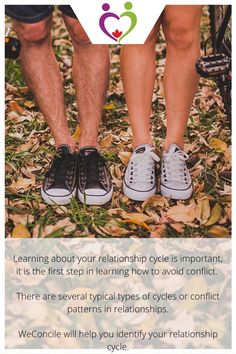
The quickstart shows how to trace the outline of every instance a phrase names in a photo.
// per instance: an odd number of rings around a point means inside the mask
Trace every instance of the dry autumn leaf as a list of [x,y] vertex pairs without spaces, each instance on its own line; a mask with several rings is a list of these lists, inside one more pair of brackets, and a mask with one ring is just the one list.
[[166,225],[164,224],[160,225],[155,229],[156,230],[151,231],[150,236],[150,238],[160,238],[165,236],[166,230]]
[[115,103],[108,103],[110,104],[106,104],[104,107],[105,110],[113,110],[117,107],[113,104]]
[[219,237],[229,237],[230,235],[229,231],[224,227],[216,225],[212,226],[208,231],[208,234],[212,236]]
[[11,110],[16,112],[22,114],[24,113],[24,109],[20,106],[18,105],[16,101],[11,101],[9,104]]
[[197,220],[198,220],[202,223],[200,224],[205,224],[207,221],[210,215],[210,206],[209,199],[206,197],[205,197],[197,200],[196,215]]
[[9,217],[9,219],[11,219],[15,225],[20,224],[24,225],[24,226],[28,223],[32,223],[34,220],[34,216],[29,214],[11,214]]
[[7,189],[12,192],[15,193],[19,191],[24,191],[28,189],[30,187],[35,185],[35,178],[30,178],[32,179],[26,178],[24,178],[20,177],[14,184],[14,182],[9,186],[7,186]]
[[221,212],[222,210],[219,204],[217,202],[213,208],[212,208],[209,220],[207,222],[205,225],[205,226],[209,226],[213,225],[218,222],[221,216]]
[[31,238],[31,235],[27,228],[22,224],[17,224],[19,225],[15,226],[12,232],[12,238]]
[[122,151],[124,152],[120,152],[119,151],[118,156],[124,165],[127,166],[131,156],[132,155],[131,152],[126,152]]
[[227,145],[225,142],[217,138],[211,138],[210,141],[209,145],[214,149],[221,152],[225,152],[228,146]]
[[78,142],[80,137],[81,131],[80,126],[77,126],[76,130],[72,137],[74,141]]
[[111,134],[109,135],[100,141],[100,147],[103,148],[107,148],[111,146],[113,140],[113,136]]
[[150,229],[148,225],[146,223],[136,219],[126,219],[121,222],[125,223],[129,223],[141,226],[149,231],[150,231]]
[[147,206],[158,207],[156,206],[164,207],[166,205],[167,201],[165,197],[158,195],[156,195],[151,197],[147,199],[146,199],[142,205],[142,208],[145,208]]
[[183,204],[181,204],[172,207],[168,210],[166,215],[174,221],[178,222],[189,223],[193,222],[193,221],[196,217],[196,207],[195,203],[191,203],[191,204],[187,206]]

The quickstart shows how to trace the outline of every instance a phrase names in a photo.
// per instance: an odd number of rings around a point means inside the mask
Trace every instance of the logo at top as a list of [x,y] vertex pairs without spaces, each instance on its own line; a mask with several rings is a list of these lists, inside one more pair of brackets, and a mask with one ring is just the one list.
[[[118,15],[116,13],[110,12],[110,6],[107,2],[102,5],[102,9],[104,12],[101,16],[99,20],[99,25],[101,29],[106,35],[107,36],[114,41],[120,43],[135,27],[137,23],[137,17],[133,11],[131,11],[133,7],[133,4],[129,1],[127,1],[124,5],[125,10],[122,14]],[[124,32],[116,28],[114,28],[113,32],[112,30],[109,32],[106,26],[106,23],[108,19],[114,19],[119,21],[122,17],[123,18],[127,17],[130,19],[130,27]]]

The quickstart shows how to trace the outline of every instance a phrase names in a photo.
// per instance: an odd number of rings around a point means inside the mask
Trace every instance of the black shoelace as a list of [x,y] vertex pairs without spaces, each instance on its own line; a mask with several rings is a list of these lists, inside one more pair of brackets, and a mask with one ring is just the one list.
[[104,172],[101,170],[105,167],[105,163],[104,160],[98,152],[92,152],[86,156],[83,156],[81,160],[81,170],[82,178],[86,180],[86,186],[98,185],[98,184],[102,186],[102,180],[104,176],[102,172]]
[[64,181],[71,182],[73,177],[74,172],[75,158],[73,155],[69,154],[61,154],[63,155],[54,158],[52,166],[48,172],[47,175],[51,180],[51,182],[55,182],[64,184],[66,182]]

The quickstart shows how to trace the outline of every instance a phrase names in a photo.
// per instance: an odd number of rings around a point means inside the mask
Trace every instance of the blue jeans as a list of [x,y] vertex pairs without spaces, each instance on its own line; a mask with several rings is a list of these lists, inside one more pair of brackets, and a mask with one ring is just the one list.
[[[5,14],[15,20],[26,23],[36,23],[41,21],[50,16],[54,9],[54,5],[6,5],[5,8]],[[60,5],[58,7],[63,14],[74,18],[77,18],[71,6],[67,5]]]

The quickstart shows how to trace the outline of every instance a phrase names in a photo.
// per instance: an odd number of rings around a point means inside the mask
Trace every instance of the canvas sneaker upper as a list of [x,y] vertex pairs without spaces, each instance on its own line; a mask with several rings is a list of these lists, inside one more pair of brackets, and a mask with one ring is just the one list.
[[81,149],[79,154],[78,173],[78,196],[80,201],[89,205],[100,205],[108,203],[112,197],[113,189],[111,178],[106,165],[104,158],[100,154],[96,148],[92,147],[86,147]]
[[156,162],[160,161],[159,157],[155,154],[154,149],[151,145],[145,144],[143,145],[139,145],[134,151],[131,157],[125,172],[123,187],[124,194],[133,200],[142,201],[155,194],[156,192]]
[[167,197],[170,197],[174,199],[187,199],[191,196],[192,192],[192,182],[190,174],[186,165],[186,160],[188,159],[188,155],[182,151],[182,149],[176,144],[171,144],[167,152],[163,152],[161,167],[161,194]]
[[69,145],[61,145],[57,150],[56,155],[53,159],[50,167],[48,171],[45,176],[45,180],[41,189],[41,193],[42,197],[46,203],[51,204],[65,205],[70,203],[72,197],[74,197],[76,193],[76,184],[77,162],[77,153],[71,153]]

